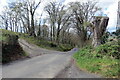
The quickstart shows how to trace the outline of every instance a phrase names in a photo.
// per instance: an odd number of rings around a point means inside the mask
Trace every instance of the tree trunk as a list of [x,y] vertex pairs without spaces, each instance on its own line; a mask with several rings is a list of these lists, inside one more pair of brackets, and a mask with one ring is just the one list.
[[8,30],[8,22],[9,21],[5,20],[5,29]]
[[10,17],[10,28],[12,32],[12,22]]
[[56,41],[59,45],[59,41],[60,29],[60,24],[58,24],[57,32]]
[[41,25],[39,25],[39,30],[38,28],[37,36],[41,37]]
[[50,34],[51,38],[51,42],[53,39],[52,32],[53,32],[52,28],[53,26],[51,24],[51,30]]
[[15,25],[14,24],[16,22],[13,22],[13,29],[12,31],[14,32]]
[[20,28],[20,32],[22,33],[22,25]]
[[34,17],[31,13],[31,25],[30,36],[35,36],[33,37],[37,36],[35,34],[34,21]]
[[101,42],[102,38],[102,37],[104,33],[106,30],[106,28],[108,24],[109,18],[107,17],[95,17],[93,23],[93,28],[94,26],[93,31],[93,38],[92,45],[95,47],[101,44],[102,40]]
[[29,15],[29,11],[27,9],[27,23],[28,31],[27,31],[30,35],[30,20]]
[[55,41],[55,24],[53,22],[53,41]]

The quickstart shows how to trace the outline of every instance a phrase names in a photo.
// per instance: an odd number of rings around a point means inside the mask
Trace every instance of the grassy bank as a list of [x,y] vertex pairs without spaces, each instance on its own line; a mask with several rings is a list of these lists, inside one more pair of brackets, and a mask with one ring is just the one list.
[[23,34],[19,33],[19,37],[26,40],[28,42],[36,45],[42,48],[50,49],[51,50],[64,51],[68,51],[72,49],[74,47],[68,44],[62,44],[60,42],[58,46],[57,42],[56,44],[54,40],[54,42],[43,39],[42,39],[38,37],[34,37],[30,36],[27,34]]
[[77,66],[81,69],[86,70],[93,73],[100,74],[105,77],[113,78],[113,77],[117,78],[120,77],[120,57],[119,46],[117,42],[109,42],[103,45],[98,46],[100,47],[95,48],[89,47],[85,47],[81,49],[76,53],[73,56],[76,61]]
[[4,30],[1,29],[0,32],[1,32],[0,39],[1,47],[2,51],[0,52],[1,54],[0,55],[0,59],[1,63],[7,63],[11,61],[17,60],[18,59],[23,58],[27,56],[25,52],[23,50],[21,46],[19,45],[18,40],[19,36],[18,38],[18,34],[10,31]]
[[2,31],[2,35],[0,37],[0,41],[1,41],[5,42],[3,41],[7,42],[12,41],[9,43],[13,43],[17,41],[13,40],[16,38],[12,38],[11,40],[8,39],[9,35],[9,34],[14,37],[14,36],[20,38],[24,39],[28,42],[39,46],[40,47],[53,50],[64,51],[68,51],[72,49],[74,47],[68,44],[62,44],[60,42],[58,46],[57,42],[56,44],[54,40],[54,42],[43,39],[39,37],[34,37],[30,36],[27,34],[14,32],[2,29],[0,31]]

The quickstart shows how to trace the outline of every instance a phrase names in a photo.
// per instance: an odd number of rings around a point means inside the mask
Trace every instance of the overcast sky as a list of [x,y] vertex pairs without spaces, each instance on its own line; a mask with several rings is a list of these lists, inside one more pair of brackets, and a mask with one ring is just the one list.
[[[117,12],[118,4],[118,0],[98,0],[98,4],[102,9],[103,13],[105,14],[110,18],[109,23],[107,29],[111,32],[115,31],[116,27],[117,19]],[[66,4],[70,2],[81,1],[79,2],[83,1],[87,1],[85,0],[43,0],[40,6],[39,5],[39,9],[36,10],[38,11],[36,11],[38,15],[42,13],[43,11],[44,6],[50,2],[51,1],[55,1],[64,2],[62,3]],[[0,15],[1,13],[4,9],[3,6],[7,5],[7,2],[12,1],[16,1],[14,0],[0,0]],[[43,15],[43,19],[45,16],[46,15]],[[38,1],[40,0],[35,0]]]

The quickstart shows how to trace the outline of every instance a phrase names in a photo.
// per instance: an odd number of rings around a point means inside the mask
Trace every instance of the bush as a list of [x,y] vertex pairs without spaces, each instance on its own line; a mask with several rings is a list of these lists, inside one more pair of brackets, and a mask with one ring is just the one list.
[[108,42],[105,44],[103,44],[95,48],[94,48],[90,46],[85,47],[80,49],[78,57],[79,56],[83,56],[91,58],[90,57],[102,58],[107,57],[116,59],[120,59],[120,51],[119,50],[120,48],[117,42]]
[[118,46],[117,42],[108,42],[105,44],[101,45],[96,48],[95,47],[96,54],[100,55],[101,56],[109,56],[116,59],[120,59],[119,44]]
[[60,44],[59,47],[61,51],[70,51],[73,47],[71,45],[67,44]]
[[57,44],[56,44],[52,42],[50,44],[51,47],[57,47]]

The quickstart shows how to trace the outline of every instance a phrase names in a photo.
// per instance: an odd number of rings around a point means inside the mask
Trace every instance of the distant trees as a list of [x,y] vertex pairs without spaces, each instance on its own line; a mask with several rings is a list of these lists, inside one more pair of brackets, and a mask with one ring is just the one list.
[[[22,5],[23,4],[14,2],[9,4],[9,10],[10,8],[9,12],[10,20],[11,28],[13,28],[13,31],[18,32],[19,28],[20,26],[21,28],[20,23],[21,13],[21,9]],[[12,21],[11,22],[11,20],[12,20]],[[13,23],[13,24],[12,25],[12,23]]]
[[[78,45],[81,47],[85,46],[89,40],[91,40],[93,37],[93,46],[96,46],[100,44],[98,43],[101,43],[100,39],[103,35],[106,29],[108,22],[109,19],[107,18],[102,18],[98,19],[98,17],[94,17],[96,12],[102,9],[95,5],[98,3],[94,1],[80,2],[72,2],[67,5],[63,5],[62,3],[56,2],[51,2],[44,7],[44,11],[47,15],[48,16],[44,19],[41,17],[45,14],[41,13],[39,13],[39,20],[36,20],[35,18],[36,14],[36,10],[37,10],[41,3],[41,1],[37,2],[34,0],[17,0],[19,1],[12,2],[10,3],[3,13],[3,14],[0,15],[0,17],[3,21],[0,22],[2,23],[4,28],[7,30],[9,29],[15,32],[27,33],[28,34],[31,36],[37,37],[40,39],[50,40],[57,43],[58,45],[61,43],[65,44]],[[93,23],[90,22],[94,21],[93,22]]]
[[48,39],[49,35],[49,30],[48,26],[44,24],[44,25],[41,26],[41,35],[43,36],[40,36],[44,39]]
[[49,19],[48,17],[50,24],[50,28],[51,26],[50,31],[51,29],[50,33],[51,41],[55,41],[55,29],[56,27],[55,26],[57,14],[57,9],[58,7],[56,2],[51,2],[51,3],[46,6],[45,5],[45,10],[49,16]]
[[70,7],[69,7],[71,11],[70,13],[72,14],[72,19],[74,20],[72,20],[74,24],[74,27],[77,31],[78,36],[79,34],[80,42],[80,46],[83,47],[88,39],[88,37],[89,39],[88,34],[89,36],[88,31],[90,34],[89,25],[93,17],[98,10],[100,10],[100,8],[96,6],[96,3],[98,3],[93,1],[89,1],[85,3],[75,2],[70,3]]
[[[38,7],[39,6],[41,2],[40,1],[37,3],[36,4],[35,0],[32,1],[26,0],[22,1],[12,2],[9,4],[7,11],[9,12],[5,12],[7,14],[6,18],[7,17],[8,20],[9,18],[9,21],[7,20],[6,26],[10,26],[11,29],[12,27],[12,31],[19,32],[17,31],[21,29],[21,33],[23,30],[25,33],[29,33],[31,36],[35,36],[35,29],[34,22],[35,24],[34,18],[35,12]],[[4,13],[3,11],[3,15],[0,16],[4,19],[5,22],[5,17],[4,15],[3,17]]]
[[49,19],[48,17],[50,24],[51,22],[51,29],[50,33],[51,35],[51,39],[52,41],[56,41],[58,44],[59,42],[60,33],[63,28],[64,26],[65,28],[65,25],[68,21],[70,17],[69,13],[68,15],[67,13],[67,9],[65,9],[65,6],[60,3],[54,2],[52,2],[46,6],[45,7],[45,11],[48,13],[49,17]]
[[5,29],[8,30],[8,11],[6,6],[6,10],[5,8],[6,11],[2,14],[4,15],[0,15],[2,22],[3,20],[2,24],[5,24]]

